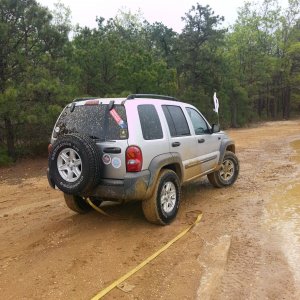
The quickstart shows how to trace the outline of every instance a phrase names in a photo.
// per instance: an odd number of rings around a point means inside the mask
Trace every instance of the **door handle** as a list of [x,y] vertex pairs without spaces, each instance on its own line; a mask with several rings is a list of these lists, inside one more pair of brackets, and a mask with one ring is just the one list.
[[121,148],[117,147],[106,147],[108,148],[104,148],[103,151],[105,153],[111,153],[116,154],[121,153]]
[[205,141],[205,139],[198,139],[198,143],[204,143]]
[[181,143],[179,142],[173,142],[172,145],[172,147],[177,147],[181,145]]

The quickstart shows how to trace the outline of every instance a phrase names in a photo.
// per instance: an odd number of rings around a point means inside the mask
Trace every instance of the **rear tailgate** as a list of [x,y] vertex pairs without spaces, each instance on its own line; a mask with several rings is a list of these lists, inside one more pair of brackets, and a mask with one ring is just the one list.
[[114,104],[113,101],[102,103],[100,98],[99,100],[83,101],[67,107],[55,125],[58,131],[56,137],[63,134],[78,133],[88,136],[95,141],[99,149],[101,157],[101,178],[110,179],[123,179],[126,173],[125,153],[128,146],[128,133],[126,112],[123,104]]
[[125,173],[126,175],[126,170],[125,155],[128,144],[127,140],[118,140],[116,141],[109,141],[97,143],[101,153],[101,178],[108,179],[124,179]]

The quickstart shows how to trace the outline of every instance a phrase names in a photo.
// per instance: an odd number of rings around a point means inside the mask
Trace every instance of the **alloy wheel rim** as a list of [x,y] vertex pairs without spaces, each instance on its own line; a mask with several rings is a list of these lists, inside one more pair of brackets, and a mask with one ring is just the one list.
[[167,181],[169,182],[164,183],[164,184],[161,191],[160,198],[162,210],[166,213],[170,213],[174,208],[176,204],[176,188],[173,182]]
[[221,178],[225,181],[227,181],[231,180],[234,175],[235,169],[235,168],[234,164],[232,160],[227,159],[225,160],[224,160],[221,166],[220,173]]
[[82,161],[80,156],[74,149],[70,148],[65,148],[59,153],[57,161],[57,165],[58,171],[60,175],[65,181],[70,182],[75,182],[81,176],[82,172]]

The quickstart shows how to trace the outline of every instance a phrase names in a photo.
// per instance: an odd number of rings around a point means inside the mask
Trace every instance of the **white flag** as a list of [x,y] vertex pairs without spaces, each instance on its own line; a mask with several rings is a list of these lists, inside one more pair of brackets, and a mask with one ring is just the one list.
[[212,109],[217,113],[218,113],[219,107],[219,101],[216,95],[216,92],[215,92],[213,97],[214,103],[214,107],[216,108]]

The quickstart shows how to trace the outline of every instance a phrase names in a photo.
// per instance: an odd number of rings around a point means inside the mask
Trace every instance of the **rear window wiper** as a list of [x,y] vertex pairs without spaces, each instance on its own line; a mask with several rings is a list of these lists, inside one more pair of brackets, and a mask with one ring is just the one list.
[[116,140],[112,140],[101,138],[94,136],[89,136],[91,139],[96,140],[102,142],[116,142]]
[[89,138],[93,139],[94,140],[102,140],[102,139],[96,136],[90,135],[89,134]]

